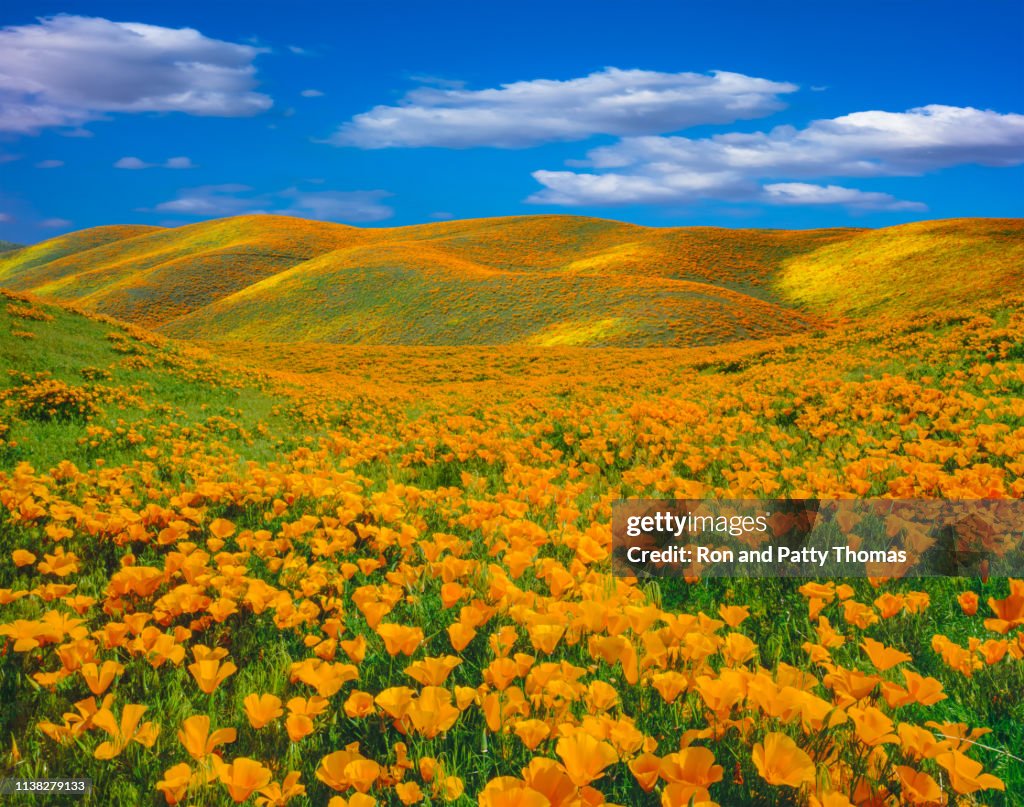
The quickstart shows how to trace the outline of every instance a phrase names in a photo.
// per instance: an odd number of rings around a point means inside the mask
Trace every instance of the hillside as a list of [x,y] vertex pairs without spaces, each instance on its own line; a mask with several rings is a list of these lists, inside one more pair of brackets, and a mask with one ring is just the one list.
[[653,228],[576,216],[537,216],[456,221],[404,227],[364,229],[278,216],[245,216],[173,228],[105,227],[76,233],[0,256],[0,286],[68,302],[180,338],[425,345],[501,344],[619,346],[678,346],[712,344],[820,329],[824,318],[865,313],[928,310],[985,299],[1020,281],[1023,225],[1020,220],[963,220],[921,223],[876,230],[771,231],[712,228]]
[[705,344],[796,332],[820,325],[817,317],[780,306],[769,287],[773,271],[782,260],[848,236],[857,231],[776,232],[695,228],[659,229],[565,215],[470,220],[397,228],[363,229],[276,216],[248,216],[202,223],[174,229],[98,228],[0,257],[0,285],[75,304],[178,337],[382,344],[498,344],[638,346]]
[[819,249],[785,260],[776,285],[782,297],[828,315],[861,316],[876,313],[909,313],[956,308],[1019,290],[1024,284],[1024,219],[954,219],[921,222],[860,233],[856,238],[825,245]]
[[8,241],[0,240],[0,253],[13,251],[15,250],[22,249],[23,245]]

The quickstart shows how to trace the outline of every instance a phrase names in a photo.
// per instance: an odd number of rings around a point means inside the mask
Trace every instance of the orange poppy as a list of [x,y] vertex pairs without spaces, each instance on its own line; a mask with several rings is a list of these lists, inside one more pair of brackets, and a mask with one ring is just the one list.
[[814,781],[816,772],[814,763],[808,754],[799,748],[791,738],[779,732],[771,732],[765,736],[763,743],[756,743],[753,748],[753,760],[759,773],[769,784],[784,785],[795,788]]
[[225,679],[237,671],[236,665],[229,661],[222,664],[217,660],[209,658],[193,662],[188,668],[203,692],[211,695]]
[[82,664],[80,672],[91,692],[98,696],[103,694],[109,687],[115,677],[124,672],[124,666],[118,662],[106,661],[99,667],[93,662]]
[[200,761],[214,753],[220,745],[234,742],[237,735],[235,728],[223,728],[210,732],[210,718],[206,715],[195,715],[185,720],[177,735],[179,740],[186,750],[195,760]]
[[582,787],[602,777],[604,769],[618,761],[618,757],[612,745],[585,732],[575,732],[570,736],[561,738],[556,745],[555,752],[561,759],[570,778],[575,785]]
[[215,772],[219,780],[223,784],[232,800],[237,803],[241,803],[247,800],[253,793],[269,784],[272,778],[271,771],[256,760],[244,757],[237,758],[229,764],[222,761],[218,755],[212,757]]
[[243,707],[250,724],[254,729],[261,729],[275,719],[283,715],[282,702],[277,696],[270,694],[260,694],[252,693],[243,700]]

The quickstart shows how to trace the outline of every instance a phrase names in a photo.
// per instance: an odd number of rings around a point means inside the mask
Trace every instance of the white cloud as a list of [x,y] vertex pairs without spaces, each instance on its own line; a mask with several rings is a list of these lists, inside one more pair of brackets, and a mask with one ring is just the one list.
[[353,223],[368,223],[390,218],[395,211],[381,201],[391,193],[381,190],[359,191],[304,191],[297,188],[290,188],[271,193],[257,193],[249,186],[237,184],[203,186],[181,190],[175,199],[158,204],[154,209],[160,212],[199,217],[219,217],[263,213]]
[[785,106],[779,96],[798,90],[796,85],[722,71],[706,74],[674,73],[608,68],[579,78],[562,81],[542,79],[516,82],[485,90],[470,90],[459,87],[422,86],[408,93],[397,106],[377,106],[342,125],[328,142],[367,149],[433,146],[463,148],[482,146],[520,148],[546,142],[580,140],[599,133],[623,136],[671,132],[697,125],[726,123],[764,116]]
[[763,181],[858,177],[913,176],[965,163],[1001,167],[1024,164],[1024,115],[999,113],[989,110],[933,105],[898,113],[875,111],[858,112],[833,119],[815,121],[803,129],[780,125],[768,132],[723,134],[701,139],[679,137],[630,137],[609,146],[591,149],[587,160],[574,162],[574,166],[591,168],[591,172],[541,170],[532,174],[545,188],[529,198],[531,202],[561,205],[605,205],[683,203],[705,198],[735,201],[766,200],[776,203],[838,204],[875,209],[918,209],[893,198],[856,196],[854,189],[776,181],[774,194],[761,187]]
[[162,163],[148,163],[137,157],[131,156],[127,156],[121,158],[114,163],[114,168],[129,170],[141,170],[151,168],[187,169],[197,167],[189,157],[173,157],[168,159]]
[[843,205],[854,209],[896,211],[922,211],[927,209],[926,205],[916,202],[898,200],[890,194],[879,192],[868,192],[836,185],[821,185],[799,182],[773,183],[764,186],[764,200],[773,204],[786,205]]
[[0,212],[0,223],[7,223],[13,221],[13,217],[6,213]]
[[326,94],[324,92],[316,89],[303,89],[300,94],[302,97],[309,98],[315,98],[324,96]]
[[321,220],[363,223],[385,220],[393,215],[393,209],[380,201],[392,195],[384,190],[361,191],[301,191],[297,189],[289,189],[278,194],[292,200],[290,204],[283,212],[293,215]]
[[238,195],[253,191],[251,187],[241,184],[223,184],[202,186],[180,190],[176,198],[156,205],[156,211],[203,217],[215,217],[235,215],[246,213],[261,212],[259,205],[248,198]]
[[191,28],[176,29],[133,22],[115,22],[101,18],[60,15],[38,19],[38,23],[0,28],[0,131],[33,133],[50,126],[74,127],[107,113],[176,112],[207,116],[250,116],[271,107],[270,97],[253,91],[255,84],[254,60],[262,49],[209,38]]
[[64,161],[53,159],[47,159],[36,163],[34,167],[42,169],[52,169],[61,167],[65,165]]
[[73,223],[69,220],[55,217],[45,219],[39,222],[39,227],[50,229],[64,229],[69,228]]

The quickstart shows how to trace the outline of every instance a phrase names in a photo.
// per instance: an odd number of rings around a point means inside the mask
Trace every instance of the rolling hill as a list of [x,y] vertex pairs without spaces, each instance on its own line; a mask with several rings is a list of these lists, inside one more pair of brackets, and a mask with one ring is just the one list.
[[1024,284],[1024,219],[960,219],[921,222],[860,233],[856,238],[824,245],[819,249],[785,260],[776,285],[781,297],[828,315],[861,316],[876,313],[911,313],[957,308],[1018,291]]
[[279,216],[244,216],[168,229],[138,226],[93,228],[0,256],[0,285],[116,317],[178,338],[286,342],[310,341],[370,344],[501,344],[630,346],[711,344],[818,329],[827,318],[864,314],[927,311],[989,298],[1021,281],[1024,221],[971,219],[916,223],[878,230],[845,229],[781,231],[701,227],[653,228],[576,216],[536,216],[467,220],[394,228],[365,229]]

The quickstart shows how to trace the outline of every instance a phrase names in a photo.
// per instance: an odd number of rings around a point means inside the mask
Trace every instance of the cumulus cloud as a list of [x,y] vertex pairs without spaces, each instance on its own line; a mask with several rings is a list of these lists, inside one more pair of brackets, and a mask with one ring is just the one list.
[[889,194],[881,192],[868,192],[832,184],[826,185],[798,182],[772,183],[764,186],[764,200],[773,204],[784,205],[843,205],[854,209],[869,210],[904,211],[922,211],[927,209],[927,205],[917,202],[900,200]]
[[273,104],[269,97],[255,91],[255,59],[262,49],[209,38],[191,28],[176,29],[133,22],[117,22],[95,17],[60,15],[38,19],[37,23],[0,28],[0,131],[31,134],[48,127],[75,127],[108,113],[175,112],[206,116],[248,116],[264,111]]
[[34,167],[44,169],[50,169],[62,167],[65,163],[63,161],[55,159],[47,159],[36,163]]
[[250,186],[239,184],[221,184],[182,189],[174,199],[158,204],[154,211],[205,218],[252,214],[288,215],[321,220],[354,223],[368,223],[390,218],[395,211],[381,201],[391,193],[381,190],[357,191],[305,191],[294,187],[271,193],[257,193]]
[[7,223],[13,221],[13,217],[6,213],[0,212],[0,223]]
[[301,91],[300,96],[307,98],[315,98],[324,96],[325,92],[315,89],[305,89]]
[[64,229],[68,228],[72,225],[72,221],[62,218],[54,217],[45,219],[39,222],[40,227],[48,229]]
[[121,158],[114,163],[115,168],[127,170],[141,170],[151,168],[187,169],[197,167],[189,157],[172,157],[161,163],[148,163],[137,157],[131,156],[127,156]]
[[703,124],[722,124],[767,115],[785,106],[779,96],[796,91],[797,85],[722,71],[707,74],[608,69],[565,81],[541,79],[504,84],[497,88],[478,90],[447,86],[422,86],[408,93],[397,106],[377,106],[342,125],[328,142],[367,149],[437,146],[452,148],[478,147],[521,148],[546,142],[580,140],[598,134],[625,136],[665,133]]
[[779,204],[840,204],[854,207],[888,209],[921,209],[891,198],[868,197],[850,188],[795,182],[762,183],[771,180],[800,180],[831,177],[913,176],[965,163],[1001,167],[1024,164],[1024,115],[948,106],[932,105],[901,112],[864,111],[812,123],[804,129],[781,125],[768,132],[722,134],[700,139],[649,136],[624,138],[613,145],[592,149],[585,160],[573,164],[592,171],[536,171],[533,175],[545,188],[529,198],[531,202],[561,205],[601,205],[683,203],[699,199],[764,200]]

